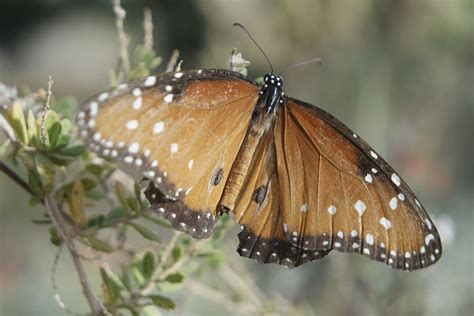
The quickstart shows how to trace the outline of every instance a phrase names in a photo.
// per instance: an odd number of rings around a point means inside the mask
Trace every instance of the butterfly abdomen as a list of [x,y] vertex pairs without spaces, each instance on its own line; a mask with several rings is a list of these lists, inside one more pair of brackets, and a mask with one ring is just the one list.
[[235,206],[236,201],[248,172],[251,163],[257,147],[262,137],[266,130],[266,124],[259,120],[253,120],[232,167],[222,196],[219,205],[229,210],[233,210]]

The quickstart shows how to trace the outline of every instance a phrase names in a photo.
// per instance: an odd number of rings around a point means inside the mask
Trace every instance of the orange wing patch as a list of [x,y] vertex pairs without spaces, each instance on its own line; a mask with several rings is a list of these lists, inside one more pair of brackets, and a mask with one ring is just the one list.
[[247,130],[253,108],[258,96],[256,85],[235,76],[231,77],[223,71],[217,73],[210,70],[197,71],[169,73],[158,77],[153,76],[131,83],[127,86],[120,86],[108,92],[101,94],[86,104],[78,116],[78,123],[81,128],[81,135],[89,143],[89,147],[103,157],[122,161],[126,168],[138,179],[145,176],[153,182],[145,193],[157,214],[169,220],[174,227],[199,238],[209,237],[216,222],[216,206],[221,196],[225,181]]

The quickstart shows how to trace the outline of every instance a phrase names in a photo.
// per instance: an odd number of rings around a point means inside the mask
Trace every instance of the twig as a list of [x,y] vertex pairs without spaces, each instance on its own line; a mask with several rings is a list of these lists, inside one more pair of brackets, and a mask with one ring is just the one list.
[[70,314],[81,316],[85,316],[90,314],[75,312],[67,308],[61,297],[56,281],[56,274],[59,261],[63,248],[63,244],[61,244],[55,256],[52,267],[51,272],[51,280],[54,293],[54,298],[59,307],[66,312]]
[[145,48],[149,51],[153,51],[153,29],[152,14],[150,8],[145,8],[144,11],[144,20],[143,24],[144,30],[144,44]]
[[114,4],[113,8],[116,16],[116,25],[118,33],[119,38],[120,50],[120,58],[123,70],[128,77],[131,68],[130,64],[128,51],[129,39],[127,35],[124,30],[124,20],[126,15],[126,11],[122,8],[120,4],[120,0],[114,0]]
[[59,209],[52,196],[53,195],[47,195],[45,199],[45,204],[54,223],[57,228],[71,255],[75,266],[78,273],[80,282],[84,293],[91,308],[92,315],[99,316],[106,315],[105,309],[102,304],[100,300],[96,297],[92,290],[83,266],[80,258],[74,244],[67,231],[67,227],[63,217]]
[[248,298],[248,300],[252,301],[258,309],[262,308],[263,304],[259,296],[261,296],[248,284],[246,284],[238,274],[227,265],[221,265],[219,271],[220,275],[233,290],[243,296]]
[[166,68],[166,72],[170,72],[174,71],[175,68],[179,57],[180,55],[179,50],[175,49],[176,50],[173,50],[172,54]]
[[201,296],[206,299],[220,304],[226,308],[230,311],[234,311],[239,310],[241,306],[238,305],[222,293],[211,288],[206,286],[200,282],[195,281],[191,279],[187,278],[185,284],[185,286],[195,294]]
[[181,234],[179,231],[174,231],[172,236],[164,251],[159,264],[154,270],[149,283],[141,292],[143,294],[149,294],[153,289],[155,285],[154,280],[158,278],[163,269],[163,268],[171,254],[173,249],[175,246]]
[[50,74],[48,82],[47,98],[44,107],[44,111],[41,118],[41,136],[42,144],[45,145],[46,143],[46,118],[47,114],[50,109],[50,100],[52,93],[52,88],[54,81],[53,82],[52,77]]

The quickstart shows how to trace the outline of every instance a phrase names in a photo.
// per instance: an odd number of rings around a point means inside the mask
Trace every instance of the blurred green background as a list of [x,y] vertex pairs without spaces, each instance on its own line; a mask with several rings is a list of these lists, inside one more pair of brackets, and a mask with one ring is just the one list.
[[[326,109],[354,129],[393,165],[416,192],[433,218],[443,240],[444,253],[440,262],[428,269],[409,273],[394,270],[357,255],[332,253],[324,259],[290,270],[271,265],[261,265],[236,255],[237,237],[233,233],[224,246],[228,264],[238,270],[256,292],[281,300],[293,314],[312,315],[474,315],[474,248],[473,244],[474,170],[472,166],[474,126],[474,54],[474,1],[460,0],[413,1],[290,1],[154,1],[135,0],[122,3],[127,12],[126,30],[132,37],[132,45],[142,41],[143,7],[151,7],[155,26],[155,49],[166,61],[174,48],[180,49],[184,61],[183,68],[225,68],[230,50],[236,46],[251,63],[249,75],[256,78],[269,71],[264,58],[242,32],[232,27],[232,21],[245,24],[266,50],[277,70],[303,60],[319,57],[325,62],[293,69],[284,74],[286,93]],[[0,5],[0,82],[14,84],[25,84],[34,89],[45,87],[49,73],[55,78],[54,92],[56,96],[72,95],[80,101],[108,87],[110,70],[117,67],[118,43],[110,1],[23,0],[1,0]],[[41,217],[42,207],[28,208],[28,196],[0,173],[0,315],[63,315],[54,302],[51,281],[51,268],[56,248],[50,244],[46,227],[32,224],[31,219]],[[176,295],[178,308],[169,315],[241,315],[242,311],[231,309],[195,293],[185,285]],[[60,291],[68,306],[77,311],[86,307],[69,258],[63,255],[58,274]],[[200,277],[201,282],[219,288],[222,276],[213,272]]]

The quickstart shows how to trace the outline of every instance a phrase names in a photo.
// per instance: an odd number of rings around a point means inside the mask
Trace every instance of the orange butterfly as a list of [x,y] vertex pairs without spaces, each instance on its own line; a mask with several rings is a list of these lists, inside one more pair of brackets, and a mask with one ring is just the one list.
[[292,267],[323,257],[333,249],[345,252],[357,252],[395,268],[409,270],[424,268],[438,261],[441,255],[440,237],[429,216],[407,184],[365,141],[337,119],[319,108],[284,95],[282,78],[272,73],[265,75],[263,87],[236,72],[214,69],[161,74],[119,86],[96,96],[83,105],[77,117],[81,135],[92,150],[102,156],[122,162],[152,181],[145,194],[154,212],[169,221],[173,227],[197,238],[210,237],[220,214],[230,211],[241,225],[239,254],[265,263],[276,263]]

